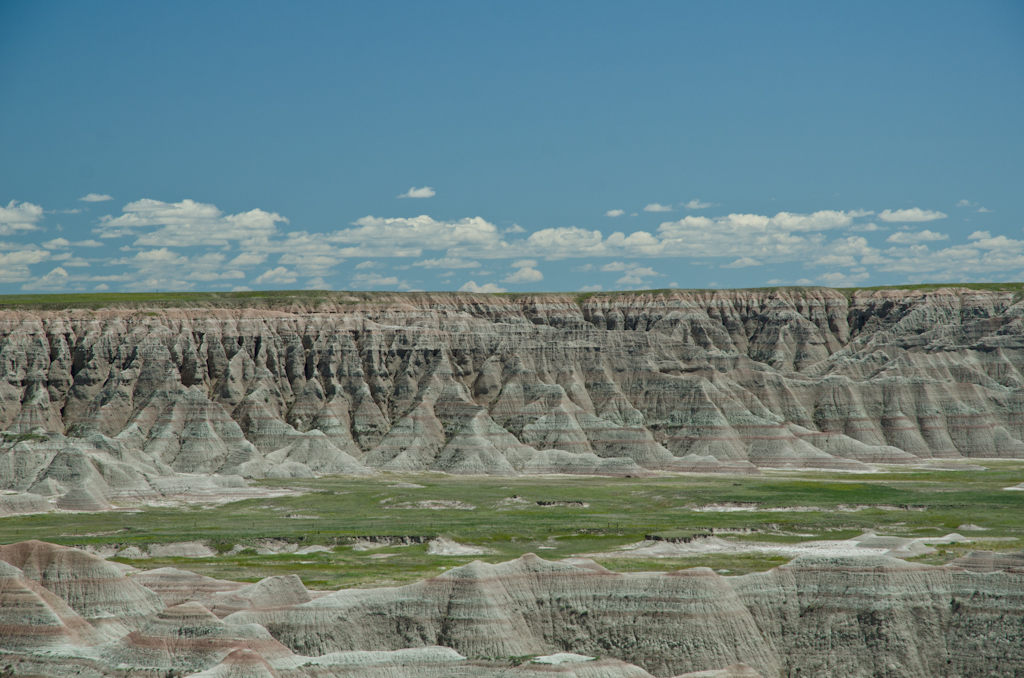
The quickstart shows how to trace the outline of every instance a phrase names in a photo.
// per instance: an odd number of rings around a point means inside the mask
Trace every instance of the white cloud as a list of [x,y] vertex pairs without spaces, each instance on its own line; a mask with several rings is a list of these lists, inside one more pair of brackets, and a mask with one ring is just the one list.
[[[170,248],[163,247],[138,251],[130,256],[103,262],[108,269],[112,266],[127,266],[130,270],[125,274],[109,276],[91,276],[89,281],[120,282],[125,290],[144,290],[148,289],[173,290],[193,289],[196,282],[206,283],[225,280],[237,280],[245,277],[245,272],[233,267],[238,258],[226,264],[227,256],[221,252],[208,252],[190,257]],[[73,265],[72,261],[63,265]]]
[[625,214],[624,210],[618,209],[614,209],[606,212],[605,215],[607,217],[612,217],[612,218],[621,216]]
[[96,291],[105,291],[110,289],[109,285],[105,284],[106,283],[102,283],[100,284],[95,286],[94,289]]
[[699,210],[708,208],[712,206],[712,203],[704,202],[698,199],[694,199],[682,204],[683,207],[689,210]]
[[851,267],[857,266],[858,261],[849,255],[828,254],[817,258],[808,265],[812,266]]
[[157,249],[140,251],[135,254],[134,257],[112,261],[113,264],[125,264],[129,265],[134,264],[142,266],[161,265],[171,264],[184,265],[189,261],[187,257],[165,247]]
[[444,258],[422,260],[411,265],[416,266],[420,266],[426,268],[462,269],[467,268],[479,268],[481,265],[478,261],[466,260],[456,257],[446,257]]
[[241,279],[245,278],[245,274],[241,271],[235,270],[228,270],[223,272],[207,271],[200,271],[196,270],[189,274],[186,279],[195,281],[208,282],[220,280],[226,280]]
[[[277,221],[287,223],[287,219],[278,214],[256,209],[233,215],[225,215],[214,205],[195,202],[189,199],[176,203],[166,203],[156,200],[144,199],[126,205],[123,209],[124,214],[118,217],[104,216],[95,231],[102,238],[109,238],[138,235],[135,246],[181,247],[202,245],[223,247],[234,241],[264,241],[275,233]],[[156,227],[155,231],[138,233]]]
[[866,280],[870,277],[868,273],[846,274],[839,272],[831,272],[820,275],[815,279],[823,285],[834,287],[854,287]]
[[399,284],[399,279],[395,276],[386,277],[374,272],[369,273],[357,273],[352,276],[351,283],[356,287],[362,287],[393,286]]
[[898,244],[910,245],[925,242],[948,240],[949,236],[945,234],[933,232],[929,230],[923,230],[923,231],[911,233],[902,231],[890,235],[886,240],[886,242]]
[[879,219],[886,222],[924,222],[946,218],[948,215],[939,211],[925,210],[915,207],[909,209],[891,210],[887,209],[877,215]]
[[[659,272],[630,258],[690,258],[726,268],[793,263],[828,270],[818,281],[825,284],[855,284],[879,272],[906,275],[909,280],[998,280],[1024,270],[1024,241],[976,230],[964,245],[929,250],[950,236],[907,226],[888,234],[887,249],[872,247],[865,238],[851,232],[890,230],[861,220],[872,212],[825,210],[809,214],[781,212],[775,215],[737,214],[715,217],[691,215],[663,223],[654,231],[610,232],[563,226],[528,233],[517,225],[502,229],[479,217],[444,222],[425,216],[392,219],[367,216],[334,233],[282,232],[283,216],[258,210],[225,216],[216,206],[185,200],[176,204],[144,199],[125,206],[123,215],[102,217],[95,231],[106,238],[131,234],[135,241],[113,257],[76,257],[75,247],[101,247],[110,241],[75,241],[61,233],[30,247],[0,241],[0,282],[25,283],[26,289],[65,284],[62,289],[80,289],[82,283],[120,285],[122,289],[193,289],[197,283],[225,288],[224,282],[256,277],[256,285],[292,285],[302,278],[314,289],[327,286],[330,273],[348,257],[357,257],[352,284],[360,287],[387,286],[409,289],[422,283],[368,271],[384,265],[362,257],[418,257],[398,270],[438,268],[449,272],[473,268],[476,281],[488,273],[480,262],[503,259],[511,263],[500,283],[538,283],[545,280],[537,261],[592,257],[591,261],[570,269],[576,273],[595,271],[617,272],[619,286],[647,286]],[[12,202],[0,210],[0,234],[37,229],[46,212],[33,204]],[[915,209],[882,212],[879,223],[943,218],[944,213]],[[499,284],[469,282],[465,290],[490,292],[503,291]],[[51,278],[29,269],[41,261],[50,261]],[[70,270],[87,274],[90,264],[105,275],[68,274]],[[217,249],[194,254],[194,246]],[[437,251],[433,258],[422,258],[423,251]],[[696,209],[697,199],[682,206]]]
[[580,292],[596,292],[603,291],[603,286],[599,284],[595,285],[585,286],[579,289]]
[[742,257],[728,264],[721,265],[720,268],[742,268],[762,265],[762,263],[751,257]]
[[309,253],[301,254],[285,253],[279,258],[277,263],[294,268],[297,274],[305,276],[319,276],[331,274],[333,267],[345,260],[341,257],[331,254],[323,254]]
[[27,282],[21,286],[22,290],[30,291],[35,290],[47,290],[54,291],[64,289],[68,282],[69,276],[65,269],[58,266],[45,275],[37,279]]
[[493,283],[487,283],[483,285],[477,285],[474,281],[470,280],[461,287],[460,287],[458,291],[476,293],[500,293],[508,291]]
[[314,277],[307,281],[304,289],[311,290],[328,290],[332,289],[332,286],[324,281],[323,277]]
[[292,284],[296,282],[297,278],[295,274],[283,266],[267,270],[253,281],[253,284]]
[[407,193],[397,196],[399,198],[427,198],[434,197],[437,193],[430,187],[424,186],[426,187],[419,188],[411,187]]
[[63,267],[88,267],[90,266],[89,262],[79,257],[73,256],[72,252],[68,251],[55,255],[50,259],[53,261],[59,261]]
[[262,264],[267,258],[267,254],[254,252],[243,252],[230,261],[227,265],[234,267],[247,267]]
[[39,263],[50,258],[50,252],[30,247],[6,253],[0,253],[0,282],[22,282],[30,279],[31,275],[28,266]]
[[90,202],[101,202],[106,201],[113,200],[112,196],[104,194],[90,193],[80,199],[79,197],[79,201]]
[[346,256],[382,256],[397,257],[420,256],[423,250],[439,250],[461,247],[480,249],[495,252],[507,247],[500,235],[496,226],[478,217],[451,222],[437,221],[425,215],[412,218],[381,218],[370,216],[364,217],[353,223],[354,228],[340,230],[326,236],[327,241],[351,246],[340,251]]
[[672,206],[662,205],[658,203],[650,203],[643,208],[644,211],[649,212],[672,212]]
[[863,232],[872,232],[889,230],[888,227],[882,227],[873,222],[871,222],[864,224],[858,224],[850,227],[850,231]]
[[38,230],[37,222],[43,218],[44,211],[41,206],[25,202],[20,203],[13,200],[5,207],[0,206],[0,235],[10,235],[22,231]]
[[502,279],[501,282],[508,283],[523,283],[538,282],[543,280],[544,276],[539,270],[529,267],[523,267]]
[[522,247],[513,248],[519,253],[525,253],[538,254],[551,259],[571,256],[604,255],[606,249],[603,243],[603,235],[599,230],[589,231],[576,227],[564,227],[543,229],[533,233],[522,243]]
[[978,207],[974,212],[979,213],[991,213],[994,211],[982,206],[978,206],[978,203],[969,201],[964,198],[956,203],[956,207]]
[[822,210],[808,215],[780,212],[770,219],[770,223],[779,228],[791,231],[804,232],[822,231],[850,226],[854,217],[861,216],[861,212],[847,212],[831,210]]
[[601,272],[626,272],[635,277],[648,277],[661,276],[662,274],[649,267],[642,267],[638,264],[634,262],[622,262],[614,261],[600,267]]
[[1018,271],[1024,268],[1024,242],[1001,236],[989,237],[989,232],[976,232],[971,234],[973,241],[964,245],[956,245],[937,250],[930,250],[926,245],[918,244],[905,247],[894,247],[864,259],[863,263],[874,266],[878,271],[907,274],[910,281],[939,280],[962,280],[967,276],[988,276]]
[[41,246],[47,249],[65,249],[71,247],[102,247],[103,243],[93,240],[88,240],[73,242],[71,242],[64,238],[58,236],[58,238],[43,242]]
[[615,272],[624,271],[632,267],[636,266],[636,264],[632,262],[628,263],[615,261],[601,266],[600,270],[604,272]]

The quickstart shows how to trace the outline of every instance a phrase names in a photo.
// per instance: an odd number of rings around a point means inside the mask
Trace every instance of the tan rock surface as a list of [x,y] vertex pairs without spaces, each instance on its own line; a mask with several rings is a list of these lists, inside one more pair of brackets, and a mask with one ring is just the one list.
[[523,473],[757,472],[757,467],[857,470],[872,464],[955,458],[1024,457],[1024,354],[1024,304],[1009,293],[950,288],[927,291],[862,291],[848,298],[832,289],[681,291],[590,296],[581,302],[559,295],[501,297],[460,294],[363,295],[357,303],[279,310],[264,308],[118,309],[0,312],[0,353],[6,362],[0,386],[0,427],[10,432],[0,445],[0,489],[68,497],[65,506],[96,509],[121,497],[161,497],[153,479],[185,473],[281,478],[385,469],[512,475]]
[[128,629],[137,628],[141,623],[164,607],[157,594],[132,581],[117,567],[98,556],[80,550],[37,541],[27,541],[0,547],[0,560],[20,569],[25,578],[34,581],[60,598],[79,615],[109,636],[121,635]]
[[[613,573],[585,559],[551,563],[530,555],[502,564],[471,563],[422,582],[394,588],[350,589],[315,598],[294,578],[274,577],[246,586],[165,570],[125,577],[105,570],[96,556],[37,542],[0,546],[0,658],[19,667],[14,675],[85,676],[166,675],[170,672],[201,672],[222,678],[308,677],[397,678],[456,676],[488,678],[511,675],[533,678],[556,673],[565,678],[641,678],[686,675],[695,678],[753,678],[757,676],[891,676],[902,678],[1008,675],[1024,670],[1019,630],[1024,614],[1024,571],[1009,561],[1004,569],[978,572],[955,566],[935,567],[882,556],[804,556],[768,572],[725,578],[703,567],[672,573]],[[96,595],[80,594],[91,587],[103,592],[125,633],[113,639]],[[139,582],[148,582],[175,604],[163,609],[155,593],[138,596]],[[199,598],[223,612],[240,609],[220,620]]]

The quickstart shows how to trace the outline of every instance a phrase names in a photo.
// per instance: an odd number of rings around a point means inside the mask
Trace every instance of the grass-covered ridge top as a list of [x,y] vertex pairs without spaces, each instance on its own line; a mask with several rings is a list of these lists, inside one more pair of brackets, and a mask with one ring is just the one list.
[[925,292],[946,288],[956,288],[994,292],[1010,292],[1024,296],[1024,282],[1000,283],[932,283],[911,285],[835,288],[820,286],[777,286],[746,288],[669,288],[631,291],[577,292],[527,292],[484,294],[450,291],[407,292],[370,291],[280,290],[233,292],[162,292],[47,294],[0,295],[0,310],[57,310],[110,308],[127,310],[146,308],[286,308],[292,306],[347,305],[450,295],[461,297],[498,298],[511,299],[547,297],[569,297],[579,304],[591,298],[616,298],[646,295],[709,294],[719,292],[737,292],[764,293],[785,292],[792,296],[801,296],[827,290],[840,293],[850,299],[858,292],[892,291]]

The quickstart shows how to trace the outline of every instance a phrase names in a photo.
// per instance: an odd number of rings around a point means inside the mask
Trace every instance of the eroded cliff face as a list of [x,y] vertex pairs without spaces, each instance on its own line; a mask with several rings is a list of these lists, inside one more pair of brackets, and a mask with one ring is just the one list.
[[[72,503],[91,505],[124,493],[146,493],[148,478],[180,472],[266,478],[388,470],[502,474],[569,472],[639,475],[656,470],[756,472],[759,467],[864,468],[865,464],[954,457],[1023,457],[1024,306],[1009,293],[947,288],[929,292],[885,291],[856,293],[851,301],[835,290],[686,292],[592,296],[578,303],[570,296],[503,297],[461,294],[384,295],[304,309],[216,308],[45,312],[7,311],[0,314],[0,426],[9,432],[0,450],[0,479],[4,488],[56,495],[80,488]],[[24,439],[31,433],[50,432],[49,439]]]
[[[585,558],[548,562],[531,554],[497,565],[477,561],[408,586],[312,594],[295,577],[271,577],[246,586],[168,568],[128,576],[96,556],[43,542],[25,542],[0,548],[0,659],[7,676],[162,676],[196,673],[204,677],[387,678],[462,676],[466,678],[568,674],[565,678],[645,678],[679,675],[708,678],[808,677],[839,678],[886,676],[896,678],[1019,676],[1023,670],[1024,570],[1013,567],[986,572],[908,563],[887,556],[804,557],[765,573],[726,578],[704,567],[670,573],[614,573]],[[538,656],[565,664],[539,665],[527,659]]]

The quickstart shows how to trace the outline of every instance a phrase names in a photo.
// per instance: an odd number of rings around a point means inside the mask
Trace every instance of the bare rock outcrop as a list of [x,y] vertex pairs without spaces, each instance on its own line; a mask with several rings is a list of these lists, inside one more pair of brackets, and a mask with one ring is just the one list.
[[[496,565],[474,562],[414,584],[391,588],[345,590],[315,597],[295,578],[273,577],[245,586],[166,570],[126,577],[87,553],[37,542],[25,542],[0,548],[0,659],[18,675],[156,676],[192,672],[221,677],[394,678],[455,675],[484,678],[509,675],[596,678],[810,676],[890,676],[908,678],[1014,675],[1024,670],[1019,628],[1024,615],[1024,572],[1012,559],[989,571],[910,563],[886,556],[804,556],[766,572],[726,578],[704,567],[670,573],[614,573],[582,558],[552,563],[531,555]],[[140,581],[161,590],[168,607]],[[976,555],[964,563],[990,570]]]
[[119,567],[95,555],[76,549],[33,540],[0,547],[0,560],[18,568],[24,577],[35,582],[62,600],[81,617],[108,636],[122,636],[128,629],[137,628],[141,623],[164,607],[157,594],[128,579]]
[[242,583],[220,580],[200,575],[184,570],[173,568],[159,568],[130,575],[131,580],[157,593],[164,605],[169,607],[192,601],[205,602],[214,594],[235,591],[244,587]]
[[214,477],[281,478],[333,473],[434,470],[460,474],[585,473],[632,475],[659,472],[757,473],[758,468],[868,469],[872,464],[915,463],[924,459],[1024,457],[1024,303],[1011,293],[962,289],[860,291],[849,297],[828,288],[599,294],[580,300],[564,295],[376,294],[305,308],[223,308],[0,311],[0,489],[41,494],[70,510],[97,510],[120,500],[159,497],[158,480],[184,473]]

